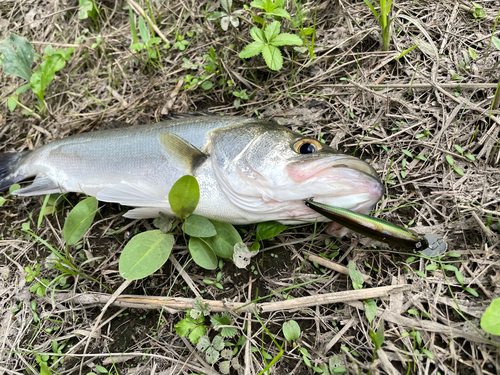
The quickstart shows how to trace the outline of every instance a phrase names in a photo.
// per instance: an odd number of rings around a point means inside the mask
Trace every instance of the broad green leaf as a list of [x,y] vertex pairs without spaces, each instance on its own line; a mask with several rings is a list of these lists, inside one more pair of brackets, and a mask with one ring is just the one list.
[[265,43],[265,38],[264,31],[256,27],[254,27],[250,30],[250,34],[252,38],[256,41],[263,43]]
[[406,155],[411,158],[413,158],[413,155],[407,150],[403,149],[400,151]]
[[212,341],[212,347],[218,351],[224,350],[225,344],[222,337],[220,336],[215,336]]
[[217,232],[213,224],[209,220],[204,217],[194,214],[187,217],[183,226],[183,229],[185,233],[191,236],[198,237],[209,237],[216,236]]
[[284,9],[279,7],[269,12],[267,12],[267,15],[273,15],[286,18],[286,19],[291,20],[290,14]]
[[268,66],[271,70],[278,70],[282,68],[283,64],[283,60],[281,52],[277,47],[270,45],[265,45],[262,50],[262,54],[265,61]]
[[197,344],[197,349],[203,352],[208,349],[211,345],[211,344],[210,340],[208,336],[205,336],[201,337]]
[[288,227],[274,221],[268,222],[262,222],[257,225],[256,236],[257,241],[273,238],[287,229]]
[[182,219],[190,215],[195,210],[199,200],[199,185],[196,179],[193,176],[187,175],[180,178],[172,187],[169,193],[169,203],[173,212]]
[[162,267],[167,260],[171,252],[174,242],[174,236],[162,233],[160,230],[153,230],[138,234],[129,241],[123,250],[119,262],[119,270],[122,277],[128,280],[135,280],[143,278],[150,275]]
[[481,318],[480,324],[482,329],[489,333],[496,335],[500,335],[500,298],[495,298],[490,304],[486,310]]
[[11,194],[17,190],[19,190],[21,188],[19,184],[14,184],[10,186],[9,189],[9,193],[11,193]]
[[211,89],[213,86],[213,82],[208,80],[204,82],[203,82],[202,86],[201,84],[202,89],[207,90]]
[[287,341],[295,341],[300,337],[301,331],[300,327],[297,322],[293,320],[288,320],[290,321],[286,321],[283,325],[283,333]]
[[302,46],[303,45],[303,41],[299,36],[292,34],[286,33],[282,33],[284,34],[280,34],[271,41],[271,44],[275,46],[279,46],[292,45]]
[[191,255],[195,263],[204,269],[213,270],[217,268],[218,264],[216,253],[204,239],[196,237],[192,237],[189,239],[189,243],[188,247]]
[[453,167],[454,166],[454,162],[452,157],[450,155],[446,155],[446,159],[447,161],[450,165],[451,166]]
[[266,40],[270,42],[276,37],[277,37],[280,31],[280,22],[276,21],[275,21],[265,27],[265,34]]
[[15,34],[10,34],[10,37],[0,42],[0,53],[3,54],[3,70],[5,74],[16,76],[23,78],[27,81],[30,81],[31,75],[31,68],[34,62],[35,52],[33,47],[26,39]]
[[0,197],[0,207],[4,205],[5,203],[6,201],[7,203],[7,199],[6,199],[2,197]]
[[142,40],[146,43],[149,41],[150,37],[149,29],[147,28],[143,17],[141,16],[139,16],[139,29]]
[[231,224],[215,220],[210,220],[214,226],[217,233],[215,236],[204,239],[214,251],[216,255],[222,258],[232,258],[234,251],[234,247],[237,243],[242,242],[241,237],[235,228]]
[[193,329],[193,330],[189,335],[189,339],[193,344],[197,344],[200,338],[206,335],[206,326],[202,325],[201,325]]
[[265,10],[263,1],[259,0],[255,0],[250,3],[250,6],[256,8]]
[[[214,364],[219,358],[220,354],[214,347],[210,347],[206,350],[205,357],[206,361],[210,364]],[[220,338],[220,336],[216,336],[214,339],[218,337]]]
[[368,299],[370,300],[365,300],[363,301],[365,308],[365,315],[367,318],[370,324],[371,325],[376,315],[377,307],[376,302],[372,299]]
[[98,207],[98,200],[94,197],[89,197],[78,203],[69,213],[64,224],[63,231],[63,236],[67,245],[74,245],[83,237],[90,227],[94,219],[94,217]]
[[257,55],[262,52],[264,45],[262,42],[258,41],[249,44],[240,52],[238,56],[243,59],[244,58],[249,58]]
[[457,151],[461,154],[463,154],[463,148],[462,150],[461,146],[455,144],[454,146]]

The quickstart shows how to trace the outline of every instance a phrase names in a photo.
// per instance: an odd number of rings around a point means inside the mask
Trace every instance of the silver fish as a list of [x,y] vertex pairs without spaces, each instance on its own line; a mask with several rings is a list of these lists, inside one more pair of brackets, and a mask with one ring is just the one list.
[[[303,204],[305,199],[312,198],[317,202],[368,214],[383,194],[383,187],[375,170],[368,164],[355,157],[343,155],[316,140],[294,132],[273,122],[239,117],[200,116],[190,117],[147,125],[85,133],[54,141],[34,151],[0,154],[0,190],[29,177],[36,176],[32,184],[14,192],[18,197],[64,192],[81,192],[105,202],[112,202],[134,207],[123,216],[130,218],[157,218],[160,212],[173,216],[168,200],[168,194],[173,184],[181,177],[189,174],[197,178],[200,186],[200,201],[194,213],[210,218],[237,224],[246,224],[274,220],[287,224],[329,220]],[[333,232],[340,227],[333,225],[328,229]]]

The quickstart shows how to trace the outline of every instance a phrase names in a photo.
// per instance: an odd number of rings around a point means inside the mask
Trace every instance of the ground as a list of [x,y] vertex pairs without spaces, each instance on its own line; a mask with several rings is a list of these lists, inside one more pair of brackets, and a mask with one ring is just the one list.
[[[0,218],[0,373],[85,374],[93,373],[128,374],[220,373],[222,360],[212,365],[189,339],[178,335],[173,327],[187,316],[183,307],[158,309],[157,297],[177,299],[189,307],[198,294],[213,305],[258,300],[256,309],[230,313],[237,336],[227,339],[241,368],[232,363],[230,373],[300,374],[335,370],[326,363],[338,361],[336,371],[354,374],[469,374],[500,374],[499,339],[481,330],[480,319],[489,303],[500,296],[500,265],[498,228],[500,179],[498,146],[500,115],[492,105],[499,77],[500,51],[490,37],[500,37],[496,22],[500,1],[404,1],[391,4],[392,33],[388,51],[381,51],[381,27],[365,2],[343,1],[282,2],[296,24],[281,18],[281,31],[297,35],[302,31],[310,49],[282,46],[283,68],[271,71],[261,55],[244,60],[237,56],[250,41],[250,27],[259,27],[259,8],[234,0],[237,27],[209,14],[223,10],[218,1],[95,1],[100,13],[92,14],[92,1],[8,0],[0,3],[0,40],[14,33],[27,39],[41,57],[46,47],[74,51],[45,89],[44,107],[31,89],[15,96],[25,79],[0,72],[0,152],[24,151],[70,135],[128,124],[145,124],[160,121],[173,112],[207,111],[218,114],[259,117],[279,122],[372,164],[386,185],[386,193],[372,215],[419,232],[443,234],[454,257],[433,260],[350,233],[340,240],[327,236],[323,226],[291,227],[274,238],[262,242],[261,250],[246,271],[225,260],[221,273],[202,269],[192,262],[183,240],[179,238],[169,261],[151,277],[128,283],[118,274],[118,256],[133,234],[153,229],[153,221],[123,219],[124,206],[104,203],[83,243],[68,247],[67,258],[76,270],[55,268],[53,248],[66,253],[61,231],[71,206],[82,198],[72,193],[54,214],[40,215],[44,197],[16,198],[5,192]],[[361,290],[355,290],[351,278],[345,274],[349,263],[366,276]],[[286,341],[283,325],[296,320],[302,334],[294,340]],[[250,246],[255,240],[255,226],[239,227],[243,240]],[[372,332],[382,325],[384,342],[376,352]],[[53,283],[39,296],[34,285],[43,279]],[[140,39],[133,41],[129,8],[133,13]],[[139,29],[139,16],[147,16],[155,28]],[[157,39],[146,49],[136,45],[153,33]],[[33,281],[26,268],[40,265],[40,272]],[[219,333],[206,316],[210,340]],[[78,17],[83,6],[91,6],[88,18]],[[36,71],[42,60],[38,56],[31,70]],[[37,237],[26,234],[26,222]],[[148,299],[132,304],[132,296]]]

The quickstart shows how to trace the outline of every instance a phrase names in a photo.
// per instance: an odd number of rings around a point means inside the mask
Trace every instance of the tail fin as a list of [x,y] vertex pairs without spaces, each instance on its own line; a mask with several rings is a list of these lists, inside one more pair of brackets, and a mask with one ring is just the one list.
[[12,185],[26,178],[22,174],[16,173],[19,165],[18,161],[26,154],[30,151],[24,151],[26,152],[14,153],[0,153],[0,191],[4,191]]

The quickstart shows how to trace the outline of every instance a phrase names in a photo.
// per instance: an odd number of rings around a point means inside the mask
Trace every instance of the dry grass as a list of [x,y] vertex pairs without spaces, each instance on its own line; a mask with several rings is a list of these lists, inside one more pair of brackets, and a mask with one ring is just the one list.
[[[102,1],[98,30],[90,20],[78,20],[78,1],[59,2],[6,0],[0,3],[0,39],[16,32],[31,41],[39,54],[48,43],[61,48],[75,46],[74,56],[46,91],[47,114],[38,118],[7,110],[6,100],[23,82],[2,73],[0,84],[0,152],[30,150],[57,138],[123,123],[143,124],[158,121],[167,113],[200,110],[273,119],[325,141],[340,150],[371,162],[387,183],[388,192],[377,208],[376,215],[398,224],[412,223],[415,230],[446,235],[450,250],[461,255],[456,265],[466,282],[480,296],[474,297],[462,290],[453,272],[424,271],[431,262],[422,259],[407,263],[408,256],[378,243],[375,251],[371,241],[353,234],[336,242],[340,253],[333,261],[345,267],[351,259],[367,277],[366,289],[402,284],[398,293],[381,294],[373,327],[385,320],[385,342],[375,362],[371,362],[374,346],[369,337],[370,326],[363,311],[364,304],[354,301],[320,304],[325,293],[353,290],[348,276],[325,268],[326,278],[304,255],[325,252],[327,235],[317,233],[311,245],[311,228],[288,231],[263,245],[270,249],[257,258],[254,271],[241,271],[226,263],[222,273],[223,290],[204,284],[203,279],[215,279],[216,274],[187,263],[187,251],[180,245],[165,267],[152,277],[126,284],[117,271],[119,254],[131,233],[152,228],[152,222],[123,220],[118,206],[106,204],[87,237],[86,249],[100,260],[81,265],[81,275],[66,279],[70,289],[41,298],[30,292],[24,268],[40,263],[42,278],[52,280],[61,273],[47,266],[48,248],[20,234],[21,224],[40,215],[41,198],[14,199],[2,206],[0,225],[0,373],[15,374],[41,371],[35,355],[53,351],[53,342],[63,345],[64,361],[53,373],[87,374],[99,364],[115,374],[217,373],[188,340],[178,337],[173,327],[185,315],[172,309],[140,309],[124,302],[125,295],[193,298],[202,291],[205,299],[227,303],[246,302],[296,284],[316,280],[286,292],[299,301],[301,297],[319,296],[313,305],[280,305],[283,293],[260,302],[274,302],[276,310],[261,310],[259,317],[284,349],[284,354],[268,371],[273,374],[311,374],[297,350],[283,340],[282,323],[294,318],[303,330],[298,345],[308,350],[315,366],[339,354],[349,373],[482,374],[500,373],[498,338],[489,338],[479,327],[480,317],[491,300],[499,297],[500,263],[498,236],[491,230],[498,228],[500,180],[498,147],[500,116],[487,118],[498,78],[500,51],[486,50],[500,1],[480,1],[488,17],[477,20],[472,15],[467,2],[396,1],[393,42],[389,52],[379,52],[377,23],[363,2],[304,2],[304,7],[316,13],[315,60],[285,48],[283,70],[272,74],[259,57],[245,63],[237,56],[249,38],[250,16],[237,28],[222,32],[217,22],[206,20],[206,10],[214,11],[219,3],[208,1],[150,1],[159,29],[173,46],[176,36],[194,32],[187,50],[161,50],[161,67],[148,63],[145,55],[130,51],[131,37],[128,12],[120,2]],[[202,69],[184,70],[183,59],[200,64],[211,45],[218,51],[225,79],[232,79],[239,90],[246,89],[250,98],[236,111],[227,88],[186,90],[177,82],[188,74],[201,75]],[[253,313],[235,315],[235,324],[254,346],[275,357],[279,351]],[[61,229],[67,210],[55,216],[46,216],[37,234],[52,245],[61,245]],[[269,361],[246,345],[236,354],[245,374],[258,374]],[[479,59],[470,61],[468,71],[461,69],[467,49],[475,49]],[[24,105],[34,109],[37,97],[27,92],[20,97]],[[475,163],[456,153],[455,144],[477,157]],[[444,157],[450,154],[464,175],[454,172]],[[401,149],[426,157],[426,161],[405,157]],[[113,237],[104,233],[126,225],[126,230]],[[420,45],[398,61],[395,57],[415,44]],[[90,48],[99,33],[102,37],[100,48]],[[422,343],[405,334],[419,331]],[[434,357],[415,355],[424,348]],[[287,1],[287,9],[294,11],[294,1]],[[402,178],[402,159],[408,160]],[[415,271],[427,272],[426,279],[417,275]],[[76,260],[80,250],[70,249]],[[454,81],[454,72],[465,78]]]

